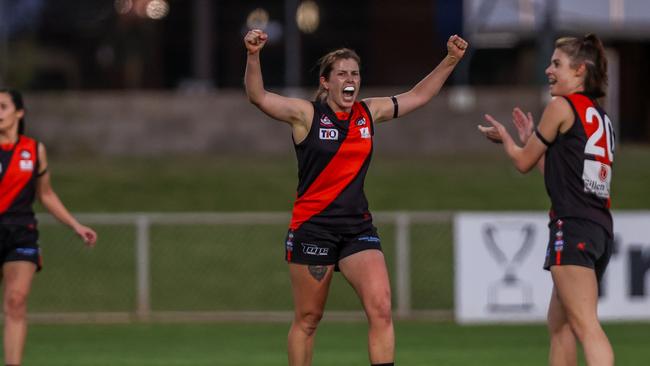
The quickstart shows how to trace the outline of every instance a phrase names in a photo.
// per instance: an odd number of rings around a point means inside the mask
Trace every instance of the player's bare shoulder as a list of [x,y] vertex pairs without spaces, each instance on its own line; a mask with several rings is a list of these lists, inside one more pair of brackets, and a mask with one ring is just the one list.
[[394,107],[392,99],[389,97],[372,97],[370,98],[364,98],[361,102],[365,103],[369,110],[374,123],[378,123],[390,120],[394,117],[393,115]]
[[574,113],[572,108],[570,104],[567,99],[561,96],[553,96],[545,109],[544,114],[546,115],[548,112],[548,117],[553,121],[557,123],[558,129],[562,132],[567,131],[572,125],[574,121]]

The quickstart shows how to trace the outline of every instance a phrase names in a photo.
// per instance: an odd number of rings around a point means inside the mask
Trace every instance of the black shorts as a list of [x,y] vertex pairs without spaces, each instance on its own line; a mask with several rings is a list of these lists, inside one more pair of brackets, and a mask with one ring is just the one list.
[[547,249],[544,269],[549,270],[552,265],[576,265],[591,268],[595,270],[598,282],[600,281],[605,271],[611,257],[614,243],[613,239],[605,228],[598,224],[589,220],[574,218],[557,219],[549,225],[550,229],[549,243]]
[[285,259],[287,262],[311,265],[328,265],[337,264],[342,259],[353,254],[366,250],[374,249],[381,250],[381,243],[375,227],[370,225],[366,228],[348,232],[340,232],[331,228],[309,226],[308,228],[304,225],[294,231],[289,229],[285,241]]
[[12,261],[26,261],[34,263],[37,267],[37,271],[41,271],[42,263],[38,241],[39,234],[37,229],[31,226],[11,225],[0,225],[0,263],[4,263]]

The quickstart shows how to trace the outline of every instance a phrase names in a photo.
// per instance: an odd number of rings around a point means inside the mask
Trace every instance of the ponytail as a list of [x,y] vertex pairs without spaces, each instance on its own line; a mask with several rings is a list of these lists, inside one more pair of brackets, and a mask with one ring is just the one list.
[[596,99],[606,95],[606,89],[608,81],[607,70],[607,60],[602,42],[595,34],[589,33],[581,39],[574,37],[566,37],[558,39],[555,44],[556,48],[561,50],[568,55],[571,60],[571,68],[577,68],[583,62],[586,68],[586,73],[584,83],[585,92]]

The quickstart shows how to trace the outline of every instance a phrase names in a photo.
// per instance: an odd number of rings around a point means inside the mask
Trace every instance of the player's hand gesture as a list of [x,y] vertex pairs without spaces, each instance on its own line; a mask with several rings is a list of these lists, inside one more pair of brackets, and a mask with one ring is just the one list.
[[73,228],[73,229],[79,237],[83,240],[85,245],[91,247],[93,247],[96,243],[97,239],[97,235],[95,231],[90,228],[83,225],[78,225]]
[[459,61],[464,55],[466,50],[468,47],[468,43],[458,35],[452,35],[449,39],[447,43],[448,56],[455,62]]
[[479,125],[478,127],[479,131],[483,133],[489,140],[495,143],[502,143],[505,135],[507,135],[507,132],[504,126],[496,120],[489,114],[485,114],[484,119],[492,125],[490,126],[485,126]]
[[526,144],[533,132],[534,127],[534,123],[532,115],[529,111],[526,115],[519,107],[514,107],[512,114],[513,123],[518,131],[519,138],[522,144]]
[[269,36],[263,31],[259,29],[253,29],[248,32],[244,38],[244,42],[249,55],[255,54],[259,52],[264,46]]

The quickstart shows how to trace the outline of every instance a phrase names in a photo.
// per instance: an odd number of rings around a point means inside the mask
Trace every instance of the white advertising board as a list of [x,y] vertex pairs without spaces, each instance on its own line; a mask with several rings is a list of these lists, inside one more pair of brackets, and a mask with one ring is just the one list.
[[[550,273],[542,269],[549,236],[547,213],[520,213],[472,212],[456,214],[454,221],[455,263],[455,316],[458,323],[505,322],[532,322],[545,320],[552,287]],[[601,285],[601,296],[599,304],[599,317],[604,320],[623,320],[650,319],[650,212],[614,212],[615,249]]]

